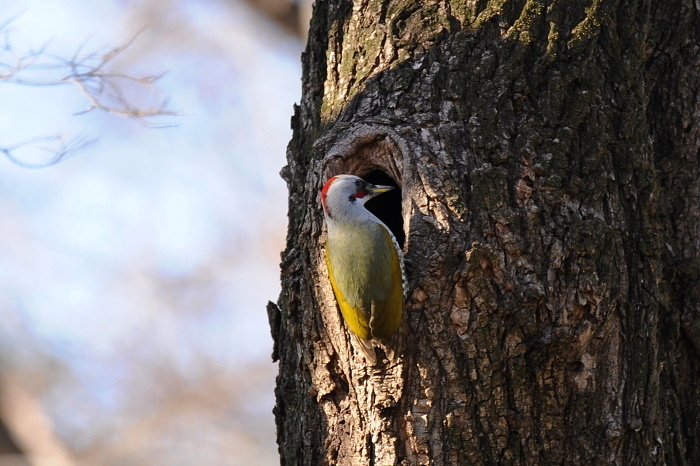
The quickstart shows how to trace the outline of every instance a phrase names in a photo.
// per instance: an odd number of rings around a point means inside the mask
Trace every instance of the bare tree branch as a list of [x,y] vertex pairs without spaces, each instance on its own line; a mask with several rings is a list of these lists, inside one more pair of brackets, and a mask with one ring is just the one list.
[[[16,52],[11,45],[9,25],[16,17],[0,24],[0,32],[4,32],[3,43],[0,49],[0,83],[31,86],[50,86],[73,85],[85,97],[87,104],[85,109],[74,114],[80,115],[96,110],[131,119],[144,126],[160,128],[174,126],[170,124],[162,124],[155,120],[165,116],[178,116],[169,107],[169,101],[157,90],[156,83],[165,73],[136,76],[114,70],[114,62],[138,37],[138,33],[123,44],[105,51],[83,52],[87,41],[68,59],[47,52],[48,43],[36,50],[31,50],[20,53]],[[63,136],[37,138],[8,146],[0,146],[0,152],[13,162],[26,168],[38,168],[52,165],[93,144],[96,140],[83,137],[67,138]],[[39,147],[53,153],[51,160],[45,163],[30,163],[22,161],[15,153],[18,149],[45,142],[58,143],[58,148]]]
[[[44,168],[55,164],[86,149],[96,143],[97,139],[90,139],[83,136],[79,136],[69,139],[59,135],[32,139],[11,146],[5,147],[0,147],[0,153],[4,154],[8,159],[17,165],[26,168]],[[25,161],[25,157],[18,156],[18,152],[22,149],[31,149],[47,153],[49,157],[48,161],[37,163],[33,163]],[[49,145],[39,145],[43,143],[49,143]]]

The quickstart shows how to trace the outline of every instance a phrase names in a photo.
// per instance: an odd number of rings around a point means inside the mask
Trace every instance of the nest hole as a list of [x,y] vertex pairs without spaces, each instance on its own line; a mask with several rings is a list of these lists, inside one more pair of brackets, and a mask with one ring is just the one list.
[[394,186],[396,189],[380,195],[368,201],[364,206],[375,215],[391,230],[400,246],[403,250],[405,239],[405,235],[403,226],[402,203],[402,193],[400,187],[393,178],[383,171],[379,170],[374,170],[363,175],[362,178],[371,183],[377,185],[383,185]]

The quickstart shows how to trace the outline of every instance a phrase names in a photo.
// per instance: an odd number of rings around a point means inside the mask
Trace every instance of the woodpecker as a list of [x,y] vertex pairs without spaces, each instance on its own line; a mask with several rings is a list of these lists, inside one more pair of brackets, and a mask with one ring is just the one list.
[[375,343],[381,344],[389,360],[394,361],[400,350],[400,329],[403,313],[405,282],[405,276],[402,252],[393,234],[383,222],[363,206],[368,200],[394,188],[390,186],[376,186],[356,176],[345,174],[329,178],[321,192],[321,200],[327,227],[326,262],[331,284],[342,315],[352,335],[368,361],[374,365],[377,361]]

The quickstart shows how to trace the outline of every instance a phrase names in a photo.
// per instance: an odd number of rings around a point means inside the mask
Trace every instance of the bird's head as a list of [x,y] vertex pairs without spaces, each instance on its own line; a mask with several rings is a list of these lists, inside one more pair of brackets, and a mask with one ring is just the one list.
[[352,175],[344,174],[335,176],[329,179],[324,186],[321,192],[321,200],[325,214],[329,217],[351,215],[355,212],[368,212],[363,206],[367,201],[375,196],[393,189],[393,186],[384,186],[371,184],[359,177]]

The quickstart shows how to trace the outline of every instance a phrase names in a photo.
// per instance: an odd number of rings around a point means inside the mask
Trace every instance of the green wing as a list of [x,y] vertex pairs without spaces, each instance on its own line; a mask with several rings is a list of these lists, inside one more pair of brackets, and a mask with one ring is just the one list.
[[[403,313],[403,277],[400,262],[399,253],[396,248],[390,248],[389,266],[391,277],[391,286],[388,295],[385,299],[372,300],[372,309],[370,323],[370,327],[373,337],[379,339],[388,345],[393,340],[401,324]],[[381,229],[388,242],[394,243],[394,240],[387,228],[383,227]]]
[[351,331],[358,337],[367,341],[372,338],[370,331],[369,322],[367,317],[361,309],[348,302],[336,282],[331,266],[328,253],[326,250],[326,263],[330,280],[335,296],[344,319]]
[[[403,314],[403,276],[398,247],[389,230],[382,224],[376,224],[376,229],[361,228],[336,239],[333,259],[326,248],[326,262],[331,284],[343,317],[353,335],[357,337],[365,353],[371,361],[377,360],[370,340],[377,339],[389,347],[387,354],[391,360],[400,342],[398,336]],[[384,247],[387,243],[395,247]]]

